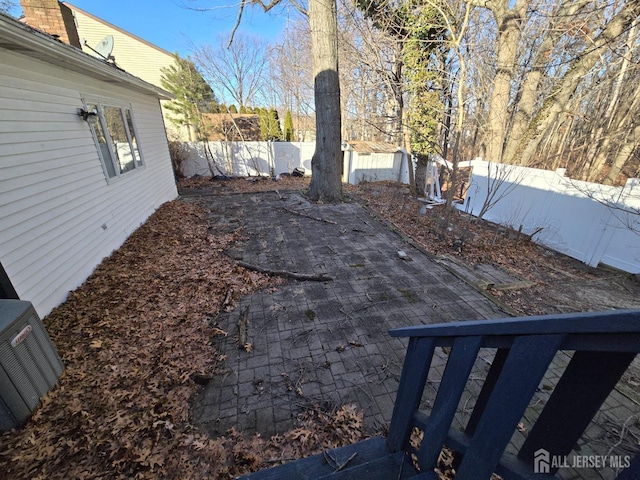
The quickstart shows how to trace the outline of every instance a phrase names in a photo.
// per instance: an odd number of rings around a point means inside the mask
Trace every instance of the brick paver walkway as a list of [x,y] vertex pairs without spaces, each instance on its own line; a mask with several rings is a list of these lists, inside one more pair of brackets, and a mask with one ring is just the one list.
[[[500,308],[425,254],[413,248],[358,204],[312,205],[296,192],[264,193],[198,197],[194,199],[210,212],[211,229],[215,232],[230,232],[242,227],[243,239],[228,254],[262,268],[309,274],[326,274],[334,279],[328,282],[293,281],[275,291],[262,291],[243,298],[238,308],[218,318],[218,325],[230,333],[228,337],[217,340],[217,349],[226,355],[227,373],[214,378],[195,401],[192,412],[195,422],[212,435],[220,435],[230,428],[267,435],[284,431],[293,425],[296,414],[304,408],[330,408],[354,401],[365,411],[365,424],[372,432],[383,430],[390,420],[406,345],[404,340],[390,338],[387,329],[416,324],[503,317],[508,316]],[[616,441],[616,434],[622,439],[615,453],[625,453],[630,441],[637,449],[637,440],[622,428],[628,417],[640,413],[639,406],[618,392],[614,392],[599,415],[601,422],[590,429],[590,435],[581,442],[584,451],[606,453]],[[552,367],[527,415],[534,414],[545,401],[568,357],[562,353]],[[438,350],[433,362],[423,404],[429,408],[446,363],[446,352]],[[478,389],[492,359],[490,350],[480,357],[469,383],[469,394]],[[249,353],[238,348],[237,335],[240,312],[248,307],[248,340],[253,346]],[[613,473],[566,469],[560,472],[567,478],[613,478]],[[473,399],[465,394],[459,407],[458,421],[463,422],[473,406]],[[524,432],[514,435],[514,446],[521,442],[528,423],[525,415]],[[400,259],[398,251],[406,252],[409,259]]]

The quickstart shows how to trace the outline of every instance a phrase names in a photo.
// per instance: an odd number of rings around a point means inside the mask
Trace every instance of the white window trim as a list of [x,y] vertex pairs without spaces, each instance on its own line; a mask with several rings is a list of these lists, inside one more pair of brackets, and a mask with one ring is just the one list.
[[[110,157],[109,159],[104,158],[103,154],[94,125],[90,124],[90,129],[105,178],[107,183],[111,183],[134,172],[144,169],[145,165],[144,158],[141,147],[139,143],[139,131],[136,125],[135,117],[133,111],[132,104],[125,102],[119,102],[115,100],[90,96],[82,96],[84,108],[87,109],[87,105],[96,105],[98,110],[98,120],[105,135],[109,135],[109,138],[106,145],[108,149]],[[128,123],[124,115],[123,109],[128,110],[135,130],[136,146],[138,157],[138,161],[134,158],[133,162],[134,168],[123,173],[120,172],[120,167],[117,162],[118,155],[113,150],[111,139],[104,116],[104,107],[112,107],[119,108],[121,113],[127,137],[131,146],[132,138]],[[115,176],[110,176],[106,162],[110,163],[115,172]]]

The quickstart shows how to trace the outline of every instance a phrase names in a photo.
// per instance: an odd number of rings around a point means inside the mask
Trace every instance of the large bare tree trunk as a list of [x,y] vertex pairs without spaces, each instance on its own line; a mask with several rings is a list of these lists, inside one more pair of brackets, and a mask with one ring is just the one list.
[[515,109],[513,124],[509,133],[505,138],[506,142],[503,159],[506,163],[510,163],[522,138],[530,125],[531,120],[535,112],[539,86],[544,77],[545,66],[550,53],[559,39],[566,31],[557,25],[574,15],[588,5],[589,0],[564,0],[558,9],[547,32],[543,33],[544,37],[535,55],[532,67],[526,74],[520,89],[520,98]]
[[[595,152],[588,157],[593,159],[589,172],[584,172],[590,182],[598,179],[607,159],[607,155],[612,137],[615,131],[626,131],[629,127],[628,122],[630,115],[616,115],[616,113],[624,112],[625,108],[618,105],[619,103],[623,85],[629,68],[631,63],[631,58],[634,46],[637,39],[637,23],[629,29],[627,44],[627,54],[623,56],[622,64],[616,78],[615,85],[611,94],[608,107],[596,131],[595,136],[597,140]],[[627,106],[637,103],[640,96],[640,89],[636,88],[635,93],[632,97],[626,99],[625,105]],[[613,169],[606,179],[613,182],[624,165],[620,165],[618,170]],[[617,155],[614,163],[620,160],[621,156]],[[614,119],[619,120],[614,126]],[[635,108],[630,108],[630,111],[635,111]],[[625,146],[621,151],[626,151]],[[615,174],[611,178],[611,173]]]
[[395,109],[393,119],[392,137],[395,144],[400,146],[404,143],[403,126],[404,95],[403,74],[403,62],[402,58],[403,42],[399,40],[395,42],[394,61],[391,72],[391,86],[395,102]]
[[[521,26],[530,0],[518,0],[513,8],[509,8],[509,0],[496,0],[483,3],[493,12],[498,29],[498,34],[496,45],[497,64],[489,106],[489,116],[485,142],[487,159],[492,162],[501,162],[506,135],[508,115],[508,107],[511,96],[511,84],[514,74],[514,64],[521,32]],[[477,2],[469,2],[477,5]]]
[[532,121],[527,131],[523,136],[514,154],[513,163],[527,164],[533,156],[542,138],[543,134],[556,120],[565,109],[568,103],[573,96],[580,82],[594,66],[599,59],[604,49],[609,48],[610,43],[620,36],[637,18],[640,13],[640,0],[630,0],[619,13],[615,15],[600,34],[595,38],[585,54],[577,58],[560,82],[554,89]]
[[627,162],[638,147],[638,143],[640,142],[640,125],[638,125],[630,132],[629,132],[624,142],[620,147],[614,159],[610,170],[604,183],[615,184],[618,176]]
[[467,73],[467,61],[462,49],[462,44],[466,31],[469,26],[469,21],[471,9],[471,3],[466,3],[462,12],[462,16],[458,18],[455,22],[448,19],[445,12],[440,10],[445,20],[449,26],[456,24],[456,32],[449,28],[451,48],[457,58],[458,64],[457,81],[455,87],[457,108],[455,122],[453,126],[454,143],[450,173],[450,184],[447,192],[446,203],[447,217],[453,210],[453,203],[454,195],[458,173],[458,167],[460,159],[460,145],[465,119],[465,97],[467,93],[468,84]]
[[309,0],[309,16],[312,47],[314,82],[314,94],[316,110],[316,146],[312,161],[312,174],[309,195],[312,200],[332,203],[342,201],[342,187],[341,180],[342,170],[340,88],[338,72],[338,54],[337,9],[335,0]]
[[[452,165],[450,173],[450,185],[447,192],[446,201],[446,208],[449,213],[453,210],[453,202],[457,181],[460,158],[460,154],[459,150],[461,138],[463,134],[464,118],[465,114],[464,105],[464,100],[466,84],[466,61],[463,55],[459,54],[459,77],[456,89],[457,105],[458,105],[454,132],[455,136],[454,146],[452,154]],[[466,27],[468,19],[469,10],[467,9],[465,17],[463,30]],[[455,46],[459,51],[460,45]]]

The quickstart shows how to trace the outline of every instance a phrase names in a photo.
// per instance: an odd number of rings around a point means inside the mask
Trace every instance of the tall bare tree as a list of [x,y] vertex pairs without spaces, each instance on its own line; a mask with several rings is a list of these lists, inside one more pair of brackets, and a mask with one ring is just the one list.
[[454,2],[446,5],[431,0],[427,0],[439,15],[439,19],[447,33],[445,40],[449,52],[454,58],[454,63],[457,67],[455,77],[447,81],[455,85],[452,90],[455,97],[454,101],[456,106],[455,115],[452,115],[451,124],[453,141],[450,184],[447,194],[447,209],[451,209],[453,205],[454,192],[457,185],[458,165],[461,159],[461,145],[462,139],[465,134],[465,114],[467,106],[468,84],[468,60],[465,54],[464,43],[469,25],[471,5],[467,3]]
[[338,37],[336,0],[309,0],[309,15],[313,61],[315,110],[316,114],[316,146],[312,161],[312,176],[309,191],[310,196],[314,201],[335,202],[342,200],[342,185],[341,181],[343,164],[341,145],[341,114],[340,87],[338,67]]
[[[309,17],[314,79],[314,93],[316,112],[316,147],[312,160],[312,176],[309,193],[313,200],[327,202],[337,202],[342,200],[342,191],[341,178],[342,170],[340,94],[338,70],[337,13],[336,0],[308,0],[308,11],[296,0],[285,0],[299,11]],[[242,20],[244,10],[247,5],[258,5],[266,12],[281,4],[284,0],[273,0],[267,4],[261,0],[240,0],[237,21],[233,28],[228,45],[233,45],[235,34]]]
[[403,120],[406,89],[403,74],[403,51],[406,32],[402,26],[405,21],[400,14],[400,6],[394,2],[358,0],[342,0],[339,5],[341,15],[339,19],[341,40],[341,81],[344,109],[343,120],[347,124],[345,130],[349,137],[355,139],[384,141],[403,146],[405,140]]
[[500,162],[502,158],[502,152],[507,130],[508,106],[511,99],[512,82],[515,74],[515,62],[523,21],[528,7],[532,0],[517,0],[514,5],[511,0],[469,0],[468,5],[482,6],[489,9],[493,13],[497,27],[497,34],[495,42],[495,51],[496,59],[495,74],[492,82],[493,88],[489,102],[489,116],[486,131],[486,156],[493,162]]
[[254,105],[265,87],[265,81],[267,49],[266,43],[259,38],[243,34],[236,34],[233,42],[229,46],[225,37],[219,35],[217,47],[214,48],[208,45],[204,45],[196,49],[194,56],[196,62],[220,99],[229,100],[238,104],[239,108]]
[[640,14],[640,0],[631,0],[624,5],[603,27],[588,43],[588,47],[583,50],[580,55],[573,58],[570,62],[565,74],[556,83],[553,90],[533,117],[526,131],[515,150],[512,161],[520,163],[525,163],[531,160],[542,139],[545,132],[565,110],[578,89],[581,82],[589,73],[613,42],[621,36],[637,19]]
[[484,156],[489,160],[552,168],[564,166],[581,178],[612,182],[635,161],[637,137],[636,125],[640,108],[640,92],[637,87],[639,46],[636,26],[640,12],[640,2],[636,0],[609,1],[605,0],[465,0],[481,12],[491,12],[492,22],[471,29],[476,37],[470,44],[470,80],[481,69],[490,66],[483,76],[488,98],[486,108],[482,108],[482,96],[476,95],[478,130],[480,134],[475,153]]
[[[271,68],[271,85],[274,91],[272,96],[278,100],[278,104],[273,106],[283,106],[285,111],[290,111],[292,115],[293,130],[301,133],[307,123],[307,119],[312,115],[314,106],[312,61],[309,24],[306,20],[290,21],[286,29],[284,38],[271,49],[269,61]],[[293,140],[299,139],[298,135],[294,135]]]
[[[546,73],[549,58],[561,38],[566,32],[566,27],[563,23],[570,19],[575,19],[577,14],[587,6],[589,0],[565,0],[549,9],[545,25],[537,26],[531,33],[534,37],[536,33],[541,39],[538,45],[529,45],[529,56],[533,58],[523,74],[519,89],[519,99],[513,113],[512,125],[508,136],[505,128],[500,137],[502,144],[494,146],[495,161],[499,162],[504,157],[508,161],[513,158],[519,145],[528,129],[536,111],[540,96],[540,91],[548,81]],[[503,93],[510,102],[509,90]],[[493,119],[493,112],[489,112],[490,123]],[[520,19],[524,17],[523,13],[519,11]],[[514,33],[514,39],[519,35]],[[512,67],[512,72],[516,68]]]

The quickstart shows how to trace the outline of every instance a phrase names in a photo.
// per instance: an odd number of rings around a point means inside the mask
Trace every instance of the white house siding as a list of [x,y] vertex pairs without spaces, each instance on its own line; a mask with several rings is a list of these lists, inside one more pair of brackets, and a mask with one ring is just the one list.
[[[115,249],[163,203],[177,196],[158,99],[0,49],[0,189],[0,260],[20,298],[31,301],[41,316],[46,315],[87,278],[101,260]],[[138,142],[145,166],[107,184],[89,126],[76,115],[84,96],[130,103],[138,136]]]
[[[114,39],[114,46],[112,54],[118,66],[128,72],[154,85],[161,87],[160,81],[162,74],[160,69],[172,65],[174,60],[171,53],[164,50],[92,16],[70,4],[66,3],[73,11],[76,22],[79,37],[86,40],[89,46],[94,49],[106,35],[112,35]],[[97,56],[93,51],[83,45],[83,51],[93,56]]]
[[[112,54],[118,66],[128,72],[152,84],[162,88],[161,80],[162,74],[161,69],[173,65],[174,61],[172,54],[142,39],[120,29],[79,9],[71,4],[64,2],[73,11],[79,36],[82,43],[85,39],[88,45],[94,49],[104,37],[111,34],[114,38],[114,45]],[[170,136],[187,140],[189,135],[186,129],[178,127],[170,121],[172,113],[163,108],[163,113],[167,130]],[[83,44],[83,52],[98,57],[98,55],[89,48]],[[169,102],[162,100],[163,104]]]

